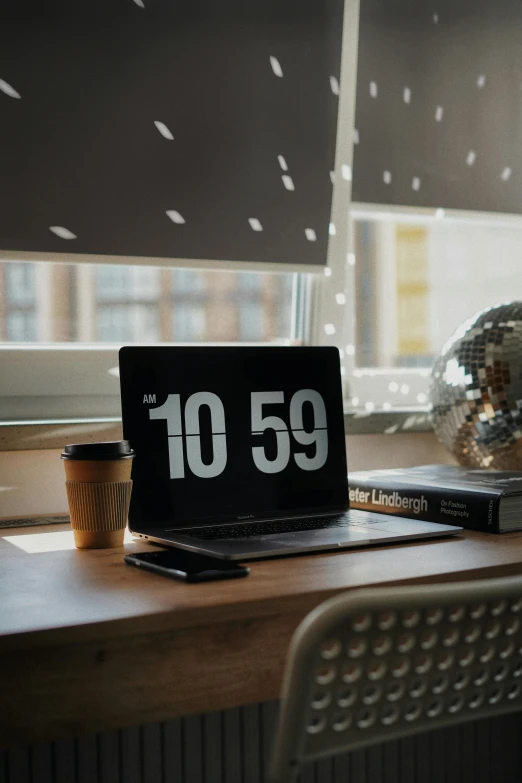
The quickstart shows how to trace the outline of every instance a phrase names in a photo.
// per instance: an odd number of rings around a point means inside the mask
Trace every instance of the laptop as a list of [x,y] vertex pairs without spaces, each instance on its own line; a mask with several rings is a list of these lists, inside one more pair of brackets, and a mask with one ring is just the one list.
[[133,488],[128,522],[132,534],[155,542],[225,559],[242,560],[407,541],[456,534],[463,528],[349,509],[348,485],[339,351],[333,347],[230,347],[124,346],[119,353],[123,432],[136,453],[132,468]]

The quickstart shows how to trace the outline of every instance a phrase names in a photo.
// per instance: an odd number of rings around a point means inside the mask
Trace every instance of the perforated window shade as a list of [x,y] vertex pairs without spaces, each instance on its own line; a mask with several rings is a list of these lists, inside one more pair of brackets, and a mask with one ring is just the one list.
[[88,255],[92,261],[124,256],[129,261],[147,258],[319,265],[326,263],[335,152],[343,10],[343,0],[201,0],[78,0],[29,1],[5,4],[0,12],[0,143],[2,154],[0,186],[0,250],[20,253]]
[[522,61],[520,57],[520,34],[522,27],[522,7],[517,0],[442,0],[429,4],[411,0],[365,0],[361,4],[355,130],[353,200],[359,202],[426,207],[520,213],[522,201],[522,169],[519,150],[522,137]]

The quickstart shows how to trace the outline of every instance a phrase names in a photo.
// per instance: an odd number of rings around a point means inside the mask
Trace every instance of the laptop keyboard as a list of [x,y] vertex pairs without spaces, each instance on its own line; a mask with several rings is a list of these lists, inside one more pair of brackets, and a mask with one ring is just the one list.
[[281,520],[272,520],[264,522],[252,523],[229,524],[218,526],[201,527],[190,529],[179,529],[175,532],[191,537],[208,540],[239,538],[246,538],[263,535],[326,529],[333,529],[345,527],[349,524],[364,524],[368,517],[365,512],[358,514],[357,510],[350,510],[350,518],[344,513],[337,516],[331,516]]

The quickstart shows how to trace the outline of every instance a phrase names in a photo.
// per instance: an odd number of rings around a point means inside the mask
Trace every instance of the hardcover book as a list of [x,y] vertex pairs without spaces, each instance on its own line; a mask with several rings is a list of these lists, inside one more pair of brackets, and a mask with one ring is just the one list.
[[480,531],[500,533],[522,530],[522,471],[488,470],[472,469],[440,464],[394,469],[353,472],[349,474],[349,491],[350,507],[434,522],[456,525]]

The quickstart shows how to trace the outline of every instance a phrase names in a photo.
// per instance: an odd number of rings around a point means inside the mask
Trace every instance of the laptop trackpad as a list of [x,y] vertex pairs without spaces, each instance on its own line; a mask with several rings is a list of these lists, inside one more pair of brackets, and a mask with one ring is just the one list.
[[369,543],[370,539],[369,531],[361,528],[347,526],[341,528],[298,531],[279,534],[280,533],[256,536],[253,540],[270,544],[276,544],[287,547],[293,547],[298,546],[303,547],[323,545],[327,544],[336,545],[344,545],[348,542],[357,542],[358,544]]

